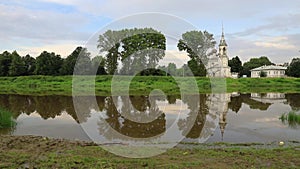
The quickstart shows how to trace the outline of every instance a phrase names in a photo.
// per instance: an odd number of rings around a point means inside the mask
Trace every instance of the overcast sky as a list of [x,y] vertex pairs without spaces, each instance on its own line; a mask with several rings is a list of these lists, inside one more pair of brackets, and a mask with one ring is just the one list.
[[65,56],[69,54],[74,50],[76,46],[83,45],[99,29],[117,19],[134,14],[145,12],[160,12],[177,16],[184,19],[195,26],[200,30],[206,30],[214,35],[218,43],[220,37],[222,24],[223,21],[227,41],[229,48],[229,57],[239,56],[243,61],[247,61],[250,57],[268,56],[272,62],[279,63],[289,62],[294,57],[300,57],[300,0],[253,0],[249,1],[235,0],[205,0],[201,1],[191,0],[114,0],[12,0],[6,1],[2,0],[0,3],[0,52],[17,50],[20,54],[24,55],[28,53],[35,57],[40,54],[43,50],[52,51]]

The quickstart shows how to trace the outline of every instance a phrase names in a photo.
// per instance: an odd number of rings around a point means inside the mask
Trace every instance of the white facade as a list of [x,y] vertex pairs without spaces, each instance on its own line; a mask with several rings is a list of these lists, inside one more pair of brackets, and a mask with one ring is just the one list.
[[213,55],[209,58],[207,67],[208,77],[231,77],[231,69],[228,65],[228,61],[229,59],[227,55],[227,44],[225,40],[224,32],[222,32],[222,34],[219,46],[219,50],[217,55]]
[[261,72],[264,72],[266,75],[266,77],[285,77],[285,72],[287,68],[282,66],[277,66],[271,65],[269,66],[262,66],[251,70],[251,78],[259,78],[261,74]]

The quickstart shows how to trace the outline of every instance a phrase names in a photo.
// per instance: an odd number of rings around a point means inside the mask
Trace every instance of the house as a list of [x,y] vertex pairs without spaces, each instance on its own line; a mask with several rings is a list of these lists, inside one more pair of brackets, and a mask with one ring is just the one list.
[[266,73],[265,74],[265,77],[285,77],[285,72],[287,68],[287,67],[272,65],[268,65],[270,66],[262,66],[251,70],[251,78],[256,78],[261,77],[262,72]]

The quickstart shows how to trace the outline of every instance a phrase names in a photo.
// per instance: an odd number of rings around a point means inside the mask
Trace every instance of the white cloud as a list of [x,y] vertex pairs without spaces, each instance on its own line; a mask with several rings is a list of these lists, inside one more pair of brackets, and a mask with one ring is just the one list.
[[64,43],[60,43],[53,45],[45,45],[37,47],[31,47],[25,46],[21,47],[17,50],[20,55],[23,56],[27,54],[29,54],[34,57],[36,57],[44,51],[53,52],[54,52],[57,54],[61,55],[61,57],[66,57],[72,53],[75,49],[77,46],[81,46],[77,43],[69,42],[70,43],[62,42]]
[[159,63],[159,65],[163,65],[167,66],[170,63],[175,63],[178,68],[183,66],[183,64],[185,64],[190,60],[189,57],[188,57],[186,52],[182,52],[175,50],[168,50],[165,52],[165,56]]
[[21,7],[16,6],[2,5],[0,3],[0,18],[1,22],[0,27],[0,39],[10,39],[18,37],[26,38],[31,39],[37,39],[48,40],[50,41],[54,39],[82,39],[86,35],[79,31],[80,26],[86,22],[86,19],[78,14],[74,13],[70,13],[66,14],[49,11],[36,10],[32,10]]

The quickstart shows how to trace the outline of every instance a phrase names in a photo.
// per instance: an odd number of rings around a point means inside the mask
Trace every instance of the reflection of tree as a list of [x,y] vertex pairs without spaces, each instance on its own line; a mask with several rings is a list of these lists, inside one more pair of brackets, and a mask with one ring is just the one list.
[[[13,113],[13,117],[16,118],[21,114],[24,113],[28,115],[35,112],[39,114],[43,119],[55,118],[57,116],[61,115],[61,113],[65,111],[71,116],[79,123],[78,117],[75,111],[73,103],[72,97],[66,96],[33,96],[11,95],[0,95],[0,106],[8,109]],[[83,102],[79,112],[79,116],[83,119],[82,122],[86,120],[90,115],[90,110],[97,107],[96,105],[92,105],[89,101],[89,97],[82,97]],[[100,103],[99,109],[103,103],[103,97],[97,97],[97,102]]]
[[169,95],[171,96],[167,96],[168,103],[171,104],[176,104],[176,99],[181,97],[180,96],[179,94],[179,96],[175,95]]
[[231,100],[228,104],[228,108],[237,113],[238,113],[238,112],[240,109],[242,105],[242,97],[240,96],[236,96],[238,97],[231,97],[230,101]]
[[[157,105],[153,102],[148,100],[148,97],[142,96],[138,96],[130,97],[123,96],[115,98],[111,97],[107,97],[105,106],[106,113],[106,117],[102,119],[98,122],[99,132],[103,135],[108,139],[117,139],[118,136],[113,134],[112,129],[121,134],[129,137],[138,138],[147,138],[156,136],[162,134],[166,129],[166,125],[165,114],[159,110]],[[142,123],[136,122],[142,119],[141,117],[146,118],[154,118],[154,120],[148,123]],[[117,100],[121,99],[122,106],[120,110],[117,109],[118,105],[114,105],[113,99]],[[130,103],[129,98],[131,100],[132,106]],[[135,121],[130,120],[132,117]],[[122,115],[119,113],[121,111]],[[106,124],[108,122],[109,126]]]
[[[180,119],[178,122],[179,129],[182,130],[182,135],[188,138],[199,138],[206,120],[206,115],[209,113],[207,103],[206,105],[207,97],[205,94],[201,94],[199,99],[200,103],[197,102],[198,98],[194,98],[199,96],[195,95],[195,96],[192,95],[186,96],[183,98],[183,102],[187,104],[190,111],[189,116],[185,119]],[[190,124],[194,119],[195,119],[194,123]],[[189,125],[193,125],[192,127]]]
[[294,111],[300,110],[300,102],[299,97],[300,99],[300,94],[298,93],[296,94],[285,94],[285,98],[286,98],[288,104],[291,106],[292,110],[296,110]]
[[242,105],[242,103],[244,103],[250,106],[251,109],[267,110],[271,104],[272,103],[265,103],[261,102],[251,99],[251,94],[240,94],[240,95],[235,97],[231,97],[231,102],[228,103],[228,108],[229,108],[233,111],[237,113],[240,109]]
[[56,97],[58,96],[49,97],[43,96],[41,97],[34,97],[36,104],[36,112],[41,115],[42,118],[46,119],[50,118],[54,118],[57,116],[61,115],[62,110],[63,112],[63,107],[59,101],[60,100]]

